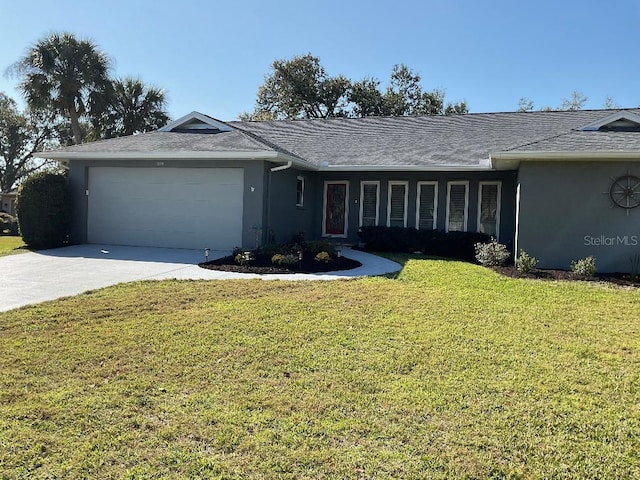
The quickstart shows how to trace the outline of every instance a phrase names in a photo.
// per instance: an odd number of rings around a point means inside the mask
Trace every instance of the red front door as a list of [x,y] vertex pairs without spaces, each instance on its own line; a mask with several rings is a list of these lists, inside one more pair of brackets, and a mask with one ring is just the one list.
[[346,236],[347,204],[347,182],[341,182],[331,183],[326,183],[325,210],[325,218],[324,231],[325,235],[337,235]]

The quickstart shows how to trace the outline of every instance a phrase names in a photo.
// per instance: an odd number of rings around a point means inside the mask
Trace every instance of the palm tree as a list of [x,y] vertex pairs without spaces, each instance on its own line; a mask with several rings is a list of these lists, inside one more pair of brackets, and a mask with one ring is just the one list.
[[19,60],[15,67],[22,78],[20,87],[30,108],[37,110],[45,110],[57,113],[69,120],[75,144],[81,143],[83,139],[80,124],[80,118],[85,115],[94,116],[100,108],[105,106],[111,84],[109,80],[110,60],[91,40],[80,40],[70,33],[55,33],[37,41],[23,58]]
[[164,91],[158,88],[147,86],[139,79],[129,77],[113,80],[107,115],[99,124],[94,126],[98,131],[98,137],[108,138],[135,134],[157,129],[165,125],[169,120],[166,110],[166,100]]

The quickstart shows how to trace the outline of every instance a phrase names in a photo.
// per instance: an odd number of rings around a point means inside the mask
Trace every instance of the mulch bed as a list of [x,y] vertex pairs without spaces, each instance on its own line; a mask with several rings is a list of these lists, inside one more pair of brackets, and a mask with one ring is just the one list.
[[495,271],[503,275],[513,278],[522,278],[548,280],[573,281],[586,281],[604,283],[608,283],[620,286],[640,288],[640,282],[636,281],[632,281],[628,278],[628,274],[619,273],[603,274],[597,274],[592,277],[581,277],[570,271],[563,270],[541,269],[537,269],[529,273],[520,272],[515,266],[506,266],[502,267],[496,266],[491,268]]
[[200,263],[199,266],[206,269],[238,273],[269,274],[317,273],[323,273],[335,271],[350,270],[361,266],[361,263],[345,257],[341,257],[333,261],[326,263],[316,261],[312,258],[304,258],[302,262],[298,262],[292,265],[281,265],[275,266],[271,263],[271,259],[264,256],[257,255],[253,261],[248,265],[239,265],[232,256],[225,257],[204,263]]

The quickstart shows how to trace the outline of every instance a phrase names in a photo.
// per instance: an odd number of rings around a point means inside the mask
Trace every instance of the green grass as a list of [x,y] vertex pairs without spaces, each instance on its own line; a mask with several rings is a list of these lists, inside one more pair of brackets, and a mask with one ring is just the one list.
[[17,236],[0,236],[0,256],[3,256],[26,252],[28,250],[21,237]]
[[508,279],[480,267],[454,261],[408,260],[398,277],[328,282],[239,281],[162,281],[122,285],[0,315],[0,478],[636,478],[640,477],[640,291],[588,283],[550,282]]

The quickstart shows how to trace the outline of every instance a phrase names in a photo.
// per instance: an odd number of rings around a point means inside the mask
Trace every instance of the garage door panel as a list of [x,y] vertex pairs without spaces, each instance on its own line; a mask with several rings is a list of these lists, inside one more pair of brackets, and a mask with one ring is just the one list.
[[166,169],[114,167],[92,167],[89,174],[88,242],[95,243],[185,248],[204,248],[229,249],[242,244],[243,188],[243,170],[238,168]]

